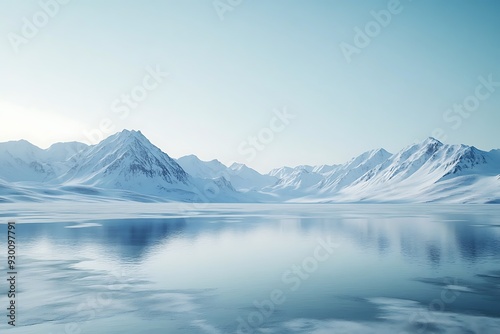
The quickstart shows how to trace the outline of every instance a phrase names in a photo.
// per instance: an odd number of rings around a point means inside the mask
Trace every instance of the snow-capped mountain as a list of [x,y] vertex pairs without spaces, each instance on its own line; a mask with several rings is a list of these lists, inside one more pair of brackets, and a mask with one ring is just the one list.
[[338,191],[319,192],[324,198],[328,197],[333,201],[341,200],[346,201],[415,201],[422,202],[433,201],[476,202],[480,198],[485,202],[495,201],[500,198],[500,189],[497,185],[487,186],[488,180],[495,177],[500,170],[500,158],[495,154],[489,153],[467,145],[446,145],[433,138],[429,138],[421,143],[412,145],[389,157],[384,153],[371,162],[372,166],[360,176],[353,178]]
[[177,162],[150,142],[140,131],[131,131],[125,130],[104,140],[95,146],[91,146],[72,157],[73,167],[60,178],[66,186],[82,185],[100,189],[118,189],[136,193],[157,196],[168,200],[193,201],[207,202],[212,201],[230,202],[242,200],[230,183],[223,176],[211,180],[189,175]]
[[279,179],[273,176],[267,175],[263,175],[251,168],[250,168],[244,164],[237,163],[233,163],[229,168],[229,173],[231,176],[231,181],[237,189],[244,190],[258,190],[270,185],[272,185],[278,181]]
[[341,165],[322,165],[318,166],[315,166],[312,170],[312,172],[323,175],[331,172],[339,167]]
[[87,147],[85,144],[75,142],[65,143],[57,143],[45,150],[41,149],[25,140],[21,140],[2,143],[0,143],[0,178],[7,182],[27,181],[50,182],[66,171],[67,167],[66,161],[74,155]]
[[279,179],[285,178],[287,176],[295,171],[295,168],[284,166],[282,167],[276,168],[271,170],[267,175],[271,176],[276,177]]
[[361,201],[380,202],[425,202],[432,201],[492,203],[500,200],[500,190],[498,176],[500,169],[500,150],[493,150],[489,152],[481,151],[474,147],[465,145],[446,145],[433,138],[429,138],[422,142],[410,145],[394,155],[382,149],[378,149],[366,152],[341,165],[315,167],[311,170],[298,167],[294,168],[284,167],[271,171],[270,174],[279,176],[281,180],[271,187],[263,188],[268,192],[279,194],[281,199],[294,202],[357,202]]
[[72,157],[73,165],[65,174],[61,176],[61,180],[68,184],[86,185],[101,188],[121,189],[134,191],[139,189],[148,193],[159,193],[173,189],[187,189],[189,181],[187,173],[171,158],[154,145],[139,131],[125,131],[109,137],[97,145],[91,146]]
[[259,190],[266,186],[271,185],[277,182],[279,178],[261,174],[255,170],[243,164],[235,163],[228,167],[217,160],[203,161],[193,155],[187,155],[176,160],[182,168],[189,174],[196,177],[204,179],[210,179],[223,178],[230,182],[231,186],[236,190],[241,191]]
[[359,156],[352,159],[344,165],[337,166],[336,168],[326,174],[325,177],[318,186],[321,193],[337,191],[352,184],[362,176],[391,157],[392,154],[383,149],[378,149],[363,153]]
[[227,167],[219,161],[215,159],[210,161],[204,161],[200,160],[197,156],[193,155],[189,155],[180,158],[176,160],[179,165],[189,174],[194,177],[211,179],[220,177],[227,171]]
[[4,181],[2,195],[12,194],[27,197],[51,193],[66,196],[69,192],[84,195],[94,195],[102,197],[115,197],[144,200],[145,196],[153,196],[166,200],[193,201],[219,201],[223,202],[241,200],[239,195],[228,181],[221,177],[213,180],[207,180],[193,177],[184,171],[177,162],[151,143],[141,132],[125,130],[109,137],[96,145],[90,146],[78,143],[58,143],[45,150],[39,148],[25,141],[11,142],[0,144],[0,179]]
[[472,146],[444,144],[433,138],[409,146],[394,154],[381,149],[366,152],[341,165],[302,166],[277,168],[264,176],[246,165],[235,163],[228,167],[217,160],[203,161],[192,155],[175,160],[153,144],[139,131],[125,130],[107,138],[97,145],[88,146],[80,143],[58,143],[45,150],[39,148],[24,140],[0,143],[0,202],[37,200],[72,199],[162,201],[208,202],[426,202],[473,203],[500,203],[500,150],[482,151]]
[[73,156],[88,147],[87,145],[82,143],[76,142],[66,142],[64,143],[56,143],[52,145],[46,150],[44,150],[44,154],[46,158],[51,162],[61,162],[66,161]]
[[51,167],[45,163],[43,155],[43,150],[24,140],[13,141],[0,144],[0,168],[3,180],[8,182],[25,181],[45,181],[54,177],[55,173]]
[[263,190],[281,194],[283,197],[291,199],[310,194],[331,194],[349,185],[370,170],[390,157],[392,155],[383,149],[379,149],[363,153],[357,157],[342,165],[302,166],[298,166],[294,168],[284,167],[270,171],[270,175],[275,175],[280,177],[279,181],[271,187],[266,188]]
[[294,197],[314,191],[315,186],[323,179],[323,176],[320,174],[312,172],[312,168],[308,170],[307,168],[297,167],[287,173],[282,172],[279,174],[284,176],[275,184],[272,186],[263,189],[269,192],[277,193],[283,196]]

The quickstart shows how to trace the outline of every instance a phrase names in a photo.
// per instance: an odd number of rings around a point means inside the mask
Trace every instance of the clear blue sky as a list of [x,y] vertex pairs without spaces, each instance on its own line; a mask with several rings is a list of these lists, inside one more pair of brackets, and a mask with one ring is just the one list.
[[[212,0],[136,1],[73,0],[57,9],[43,9],[38,1],[0,0],[0,141],[24,138],[44,148],[57,141],[86,140],[83,133],[99,127],[101,119],[110,118],[115,132],[124,129],[140,129],[153,142],[174,158],[193,153],[206,160],[216,158],[225,163],[240,161],[261,171],[284,165],[341,163],[366,150],[381,147],[394,152],[411,143],[431,136],[436,128],[442,128],[448,143],[466,143],[482,149],[499,148],[500,87],[479,88],[481,99],[476,107],[474,99],[480,76],[500,82],[500,1],[463,1],[401,0],[397,7],[386,1],[352,1],[244,0],[229,11],[217,13]],[[142,84],[145,78],[154,88],[124,117],[125,109],[113,109],[112,104]],[[355,47],[355,27],[373,29],[370,45],[359,47],[349,63],[340,47],[346,43]],[[285,108],[296,117],[285,126],[274,120],[273,110]],[[149,80],[147,69],[158,67],[170,74],[159,85]],[[394,9],[389,24],[371,23],[375,19],[371,12]],[[257,142],[261,151],[250,155],[248,137],[260,134],[267,142]],[[448,108],[465,100],[472,104],[466,117]],[[26,21],[40,26],[35,36],[30,36]],[[268,132],[260,132],[272,123],[276,131],[271,142]],[[57,0],[41,0],[46,4]]]

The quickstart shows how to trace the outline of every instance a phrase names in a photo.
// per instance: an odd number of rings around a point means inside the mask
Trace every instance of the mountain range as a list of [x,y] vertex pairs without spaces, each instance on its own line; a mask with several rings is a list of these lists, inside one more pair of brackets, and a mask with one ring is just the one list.
[[333,165],[285,167],[277,168],[266,174],[262,174],[243,164],[234,163],[229,167],[217,160],[203,161],[191,154],[175,160],[153,144],[139,131],[124,130],[107,138],[98,144],[90,146],[77,142],[57,143],[44,150],[24,140],[0,143],[0,202],[71,200],[82,201],[113,201],[117,200],[149,202],[162,201],[190,202],[268,202],[333,203],[365,202],[370,203],[414,203],[431,202],[454,203],[500,203],[500,150],[482,151],[473,146],[444,144],[433,138],[406,147],[395,154],[379,149],[366,152],[343,164]]

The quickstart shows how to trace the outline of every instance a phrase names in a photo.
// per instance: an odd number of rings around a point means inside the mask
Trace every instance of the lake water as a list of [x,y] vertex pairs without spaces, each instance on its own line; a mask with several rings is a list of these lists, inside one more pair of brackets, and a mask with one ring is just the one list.
[[[500,333],[500,206],[382,205],[202,205],[114,203],[113,204],[3,204],[0,214],[0,241],[0,271],[3,281],[0,305],[3,312],[0,330],[15,333],[208,333],[485,333]],[[7,325],[7,247],[7,220],[16,220],[17,261],[16,328]]]

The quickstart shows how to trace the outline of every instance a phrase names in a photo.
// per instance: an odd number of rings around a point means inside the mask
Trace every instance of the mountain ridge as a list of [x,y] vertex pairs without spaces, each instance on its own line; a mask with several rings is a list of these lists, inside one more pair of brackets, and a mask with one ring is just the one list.
[[312,202],[438,202],[461,203],[500,203],[500,150],[482,151],[473,146],[444,144],[434,138],[430,137],[419,143],[412,144],[393,154],[381,148],[364,152],[343,164],[333,165],[282,167],[273,170],[266,174],[262,174],[243,164],[234,163],[229,167],[217,160],[203,161],[192,154],[175,160],[152,143],[140,131],[123,130],[94,145],[88,146],[79,142],[56,143],[44,150],[24,140],[0,143],[0,202],[58,200],[71,197],[149,201],[212,202]]

